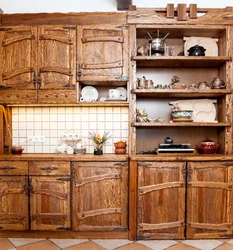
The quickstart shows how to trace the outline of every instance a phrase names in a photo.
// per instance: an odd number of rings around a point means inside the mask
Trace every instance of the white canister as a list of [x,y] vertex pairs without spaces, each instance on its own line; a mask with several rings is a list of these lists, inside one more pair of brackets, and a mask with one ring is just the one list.
[[74,152],[74,150],[72,146],[68,146],[67,149],[67,154],[73,154]]

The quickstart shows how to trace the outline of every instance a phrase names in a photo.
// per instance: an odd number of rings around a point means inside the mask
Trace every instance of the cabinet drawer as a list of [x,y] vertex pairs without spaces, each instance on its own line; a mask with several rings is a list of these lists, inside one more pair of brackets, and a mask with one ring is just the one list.
[[24,161],[0,161],[0,175],[28,175],[28,162]]
[[70,175],[70,162],[54,161],[31,161],[33,162],[29,162],[29,174],[32,175]]

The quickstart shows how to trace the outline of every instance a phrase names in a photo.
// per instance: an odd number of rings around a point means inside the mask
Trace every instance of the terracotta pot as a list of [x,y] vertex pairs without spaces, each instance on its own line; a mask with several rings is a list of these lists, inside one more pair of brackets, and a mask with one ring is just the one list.
[[126,141],[119,141],[115,143],[114,142],[114,146],[117,148],[115,149],[125,149],[127,146]]
[[115,151],[116,154],[126,154],[126,149],[120,148],[116,148]]

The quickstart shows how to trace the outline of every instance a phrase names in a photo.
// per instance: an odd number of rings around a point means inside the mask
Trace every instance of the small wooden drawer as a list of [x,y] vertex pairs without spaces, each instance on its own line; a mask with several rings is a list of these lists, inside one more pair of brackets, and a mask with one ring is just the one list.
[[28,175],[28,162],[24,161],[0,161],[0,175]]
[[32,161],[30,162],[29,163],[29,175],[44,175],[48,176],[52,175],[56,176],[57,175],[70,175],[70,162],[58,161]]

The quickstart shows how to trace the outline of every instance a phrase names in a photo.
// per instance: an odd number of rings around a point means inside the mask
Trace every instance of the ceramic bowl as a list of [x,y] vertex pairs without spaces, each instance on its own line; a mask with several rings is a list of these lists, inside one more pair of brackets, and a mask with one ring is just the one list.
[[198,144],[197,149],[200,154],[216,154],[218,149],[219,145],[215,145],[210,147],[203,147],[203,145],[199,145]]
[[172,116],[173,120],[184,120],[184,119],[188,120],[192,120],[193,112],[192,110],[179,110],[175,111],[172,111]]
[[12,154],[16,154],[21,155],[24,149],[20,146],[13,146],[11,150]]

